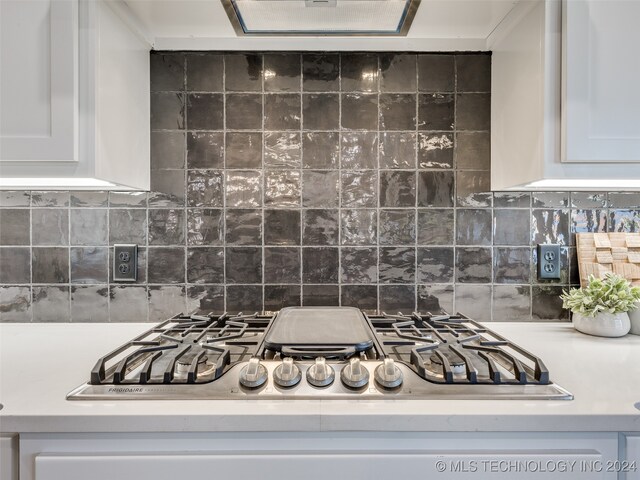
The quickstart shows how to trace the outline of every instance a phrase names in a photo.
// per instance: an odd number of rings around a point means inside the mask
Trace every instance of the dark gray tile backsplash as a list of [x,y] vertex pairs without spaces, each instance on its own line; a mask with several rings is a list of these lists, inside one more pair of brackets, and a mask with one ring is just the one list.
[[[640,231],[640,193],[490,192],[490,110],[491,58],[489,54],[289,53],[269,54],[162,52],[151,54],[151,192],[0,192],[0,322],[44,321],[158,321],[179,312],[195,310],[234,311],[276,310],[291,305],[349,305],[375,311],[461,311],[481,320],[497,321],[567,319],[557,295],[577,279],[575,232]],[[113,243],[139,244],[138,281],[130,285],[112,281]],[[536,243],[562,243],[562,280],[540,283],[535,275]]]

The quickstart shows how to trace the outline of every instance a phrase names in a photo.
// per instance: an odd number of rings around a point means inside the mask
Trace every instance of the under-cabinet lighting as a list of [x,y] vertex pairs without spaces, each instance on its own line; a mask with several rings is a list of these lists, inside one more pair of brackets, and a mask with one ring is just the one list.
[[93,178],[64,177],[48,178],[30,178],[8,177],[0,177],[0,189],[14,189],[19,190],[30,189],[112,189],[116,188],[122,190],[134,190],[130,187],[125,186],[102,180]]
[[548,190],[552,189],[561,190],[609,190],[613,191],[620,190],[640,190],[640,180],[632,179],[545,179],[536,181],[511,189],[511,190],[534,189]]

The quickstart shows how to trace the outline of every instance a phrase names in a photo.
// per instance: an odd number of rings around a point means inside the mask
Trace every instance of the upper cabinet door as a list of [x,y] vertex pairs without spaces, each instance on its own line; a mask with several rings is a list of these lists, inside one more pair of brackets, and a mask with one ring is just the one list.
[[78,119],[77,94],[78,73],[77,48],[78,20],[77,1],[65,0],[0,0],[0,105],[0,161],[78,161],[77,137]]
[[640,57],[637,52],[640,41],[640,2],[620,0],[568,0],[564,2],[563,75],[563,107],[562,111],[563,143],[562,162],[640,162],[640,68]]

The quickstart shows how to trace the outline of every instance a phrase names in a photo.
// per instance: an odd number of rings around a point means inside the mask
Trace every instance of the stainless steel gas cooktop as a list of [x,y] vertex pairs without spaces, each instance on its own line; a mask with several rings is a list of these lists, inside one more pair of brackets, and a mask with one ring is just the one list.
[[496,333],[463,315],[436,315],[428,313],[367,315],[353,307],[289,307],[276,313],[225,315],[179,315],[163,322],[98,360],[91,372],[89,381],[72,391],[67,398],[71,400],[140,399],[150,400],[233,399],[536,399],[571,400],[573,395],[551,381],[550,373],[541,359]]

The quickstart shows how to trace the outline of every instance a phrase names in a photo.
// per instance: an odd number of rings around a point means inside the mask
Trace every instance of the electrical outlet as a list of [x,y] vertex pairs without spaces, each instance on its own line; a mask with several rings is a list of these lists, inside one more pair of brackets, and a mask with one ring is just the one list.
[[560,254],[560,245],[554,244],[537,244],[537,274],[539,280],[560,280],[560,265],[561,261]]
[[135,282],[137,279],[137,244],[114,244],[113,271],[113,280],[117,282]]

